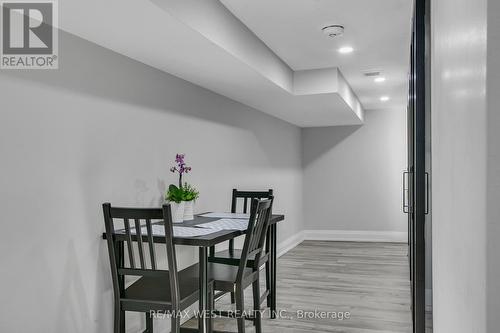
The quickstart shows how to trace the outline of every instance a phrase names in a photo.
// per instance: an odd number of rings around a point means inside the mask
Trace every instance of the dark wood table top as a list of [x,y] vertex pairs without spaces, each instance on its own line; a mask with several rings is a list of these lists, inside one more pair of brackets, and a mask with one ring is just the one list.
[[[237,230],[221,230],[211,234],[189,237],[173,237],[174,244],[203,247],[209,247],[245,234],[245,231]],[[179,223],[174,223],[173,226],[188,227],[193,227],[201,224],[215,221],[221,218],[215,218],[203,217],[197,214],[194,219],[190,221],[186,221]],[[284,220],[284,215],[275,215],[273,214],[269,223],[272,225]],[[157,243],[165,243],[165,236],[157,235],[153,235],[153,241]],[[116,239],[125,241],[126,239],[125,233],[121,234],[121,230],[117,230],[115,234]],[[143,241],[147,242],[147,237],[143,235]],[[132,234],[132,239],[136,241],[136,236]],[[106,240],[106,235],[104,232],[102,236]],[[155,222],[159,224],[164,223],[161,221]]]

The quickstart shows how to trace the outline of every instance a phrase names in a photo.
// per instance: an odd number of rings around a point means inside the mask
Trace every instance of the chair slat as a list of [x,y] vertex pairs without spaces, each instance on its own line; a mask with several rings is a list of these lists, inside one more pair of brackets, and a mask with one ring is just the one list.
[[243,213],[247,214],[245,213],[247,213],[248,199],[246,196],[244,199],[243,209]]
[[159,220],[163,219],[163,217],[161,209],[139,208],[131,208],[111,207],[111,216],[116,219],[120,218],[137,219],[144,219]]
[[273,196],[273,191],[274,190],[270,189],[267,191],[240,191],[236,189],[233,189],[233,195],[239,198],[243,198],[246,197],[251,199],[256,198],[269,198],[272,194]]
[[121,275],[136,276],[144,276],[159,277],[163,276],[164,277],[168,277],[170,273],[169,272],[168,270],[163,270],[143,269],[135,269],[121,268],[123,269],[118,269],[118,273]]
[[126,235],[127,242],[127,246],[129,258],[129,264],[131,268],[135,268],[135,259],[133,251],[131,234],[130,230],[130,226],[129,219],[125,218],[124,219],[124,223]]
[[265,215],[258,211],[256,212],[255,223],[252,232],[251,243],[250,241],[249,251],[254,251],[258,246],[259,240],[264,221],[265,222],[262,217]]
[[144,269],[146,268],[145,262],[143,245],[141,228],[140,221],[139,219],[135,219],[135,226],[137,239],[138,245],[141,268]]
[[152,230],[151,221],[150,219],[146,219],[146,224],[148,236],[148,240],[150,255],[151,267],[154,271],[156,268],[156,260],[154,244],[153,239],[153,234]]

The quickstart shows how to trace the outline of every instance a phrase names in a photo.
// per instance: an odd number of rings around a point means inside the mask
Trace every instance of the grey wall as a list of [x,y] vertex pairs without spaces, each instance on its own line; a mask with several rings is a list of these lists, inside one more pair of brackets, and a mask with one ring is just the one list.
[[406,113],[404,109],[388,109],[386,110],[370,110],[365,113],[365,124],[361,126],[345,126],[325,128],[307,128],[302,130],[303,137],[304,201],[306,216],[304,229],[363,231],[407,232],[406,216],[402,213],[401,202],[402,171],[406,168]]
[[[231,189],[235,187],[249,189],[274,188],[276,195],[275,211],[286,213],[286,222],[279,231],[281,241],[300,231],[302,208],[301,134],[299,128],[218,95],[67,34],[61,33],[60,70],[32,71],[2,71],[0,78],[1,109],[0,114],[0,150],[1,162],[0,183],[2,271],[0,318],[0,332],[17,332],[20,324],[23,332],[98,333],[111,332],[112,312],[112,293],[106,245],[100,238],[103,228],[101,203],[107,201],[117,205],[158,206],[167,185],[176,180],[169,170],[176,152],[184,152],[194,171],[186,179],[199,188],[201,195],[196,207],[197,212],[229,209]],[[181,248],[181,266],[195,260],[194,249]],[[131,329],[137,331],[139,322],[131,320]]]
[[[432,32],[432,153],[433,193],[432,201],[433,213],[433,288],[434,332],[470,333],[497,332],[499,326],[486,330],[486,294],[493,290],[486,289],[486,267],[492,263],[498,269],[498,251],[493,254],[496,258],[486,261],[487,202],[498,207],[498,194],[493,202],[486,199],[494,199],[487,192],[487,182],[486,171],[491,170],[487,156],[487,141],[489,146],[498,144],[498,136],[494,142],[487,135],[498,135],[487,131],[488,125],[498,133],[498,110],[494,111],[497,115],[487,112],[486,97],[486,73],[490,74],[492,68],[486,68],[486,40],[487,0],[440,0],[431,2]],[[498,91],[488,91],[490,97],[498,96]],[[498,241],[498,235],[489,234],[494,238]],[[494,284],[499,285],[497,274]],[[498,180],[498,168],[494,179]],[[498,225],[498,213],[494,222]],[[493,315],[498,318],[498,309]]]
[[487,332],[498,332],[500,325],[500,262],[499,258],[500,250],[500,133],[500,21],[500,2],[496,0],[488,0],[488,44],[487,67],[487,103],[488,109],[487,122],[488,158],[487,181],[487,271],[486,279],[487,297]]

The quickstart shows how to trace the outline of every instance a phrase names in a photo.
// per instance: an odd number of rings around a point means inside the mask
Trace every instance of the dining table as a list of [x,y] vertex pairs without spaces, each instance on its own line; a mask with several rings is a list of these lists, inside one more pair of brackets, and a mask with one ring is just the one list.
[[[226,230],[217,231],[212,233],[198,236],[173,236],[173,244],[180,245],[198,247],[199,273],[199,306],[198,329],[186,328],[181,328],[181,332],[194,332],[207,333],[212,332],[209,323],[207,313],[209,306],[208,302],[209,298],[208,258],[209,252],[209,248],[224,242],[245,234],[246,230]],[[269,263],[271,279],[270,284],[270,316],[272,319],[276,318],[276,286],[277,264],[277,224],[285,219],[285,216],[280,214],[272,214],[266,239],[269,245],[270,258]],[[221,218],[213,217],[204,217],[209,213],[205,213],[195,215],[193,220],[174,223],[174,226],[185,227],[196,227],[202,224],[219,221]],[[124,243],[127,239],[124,230],[115,230],[115,235],[117,247],[116,250],[119,262],[123,265],[125,259],[124,248]],[[153,235],[153,243],[165,243],[166,239],[164,235]],[[101,236],[106,240],[106,233]],[[156,221],[160,224],[164,222]]]

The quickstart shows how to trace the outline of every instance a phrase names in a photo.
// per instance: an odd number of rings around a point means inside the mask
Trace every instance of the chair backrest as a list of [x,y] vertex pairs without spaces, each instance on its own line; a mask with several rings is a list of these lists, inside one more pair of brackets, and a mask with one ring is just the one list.
[[[173,307],[179,303],[179,286],[175,247],[173,243],[173,233],[171,209],[169,204],[165,204],[162,208],[125,208],[113,207],[108,203],[104,203],[103,208],[106,233],[115,297],[120,297],[124,291],[123,279],[125,275],[136,276],[169,276]],[[168,270],[158,269],[158,260],[152,236],[161,237],[164,232],[168,265]],[[119,256],[117,251],[125,252],[124,247],[126,243],[129,264],[125,263],[124,256]],[[123,220],[124,229],[115,230],[115,219]],[[163,221],[163,225],[157,224],[155,220]],[[148,250],[144,251],[144,243],[147,243]],[[136,252],[135,247],[139,257],[139,261],[136,260]],[[154,228],[157,232],[153,233]]]
[[268,199],[273,196],[273,192],[272,188],[267,191],[238,191],[237,189],[233,189],[232,193],[231,212],[233,213],[237,213],[238,199],[243,199],[243,204],[241,212],[246,214],[249,210],[249,206],[254,198],[261,199]]
[[265,241],[267,230],[271,218],[272,212],[273,196],[269,197],[271,198],[260,200],[255,197],[252,201],[249,221],[241,256],[238,274],[238,279],[243,278],[244,269],[246,268],[248,259],[250,258],[254,258],[254,269],[258,269],[259,261]]

